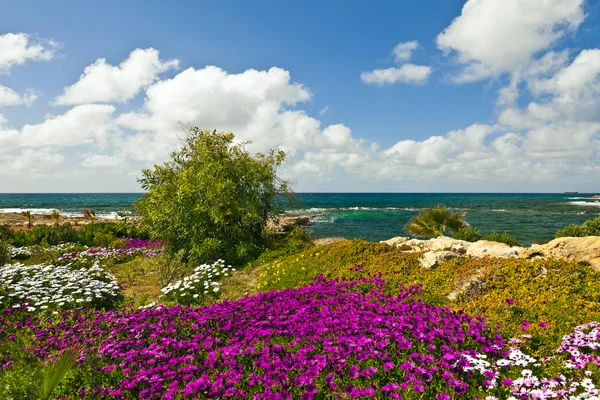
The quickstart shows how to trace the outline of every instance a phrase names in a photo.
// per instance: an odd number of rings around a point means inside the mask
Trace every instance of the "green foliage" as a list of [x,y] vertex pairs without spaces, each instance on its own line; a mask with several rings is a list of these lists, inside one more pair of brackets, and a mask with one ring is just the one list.
[[7,242],[0,238],[0,265],[6,264],[10,262],[11,259],[8,244]]
[[481,234],[479,230],[472,228],[463,228],[456,232],[453,236],[453,238],[470,242],[475,242],[483,239],[483,235]]
[[143,239],[149,238],[148,232],[140,224],[116,222],[102,222],[83,226],[78,229],[68,225],[50,226],[38,226],[27,231],[11,232],[11,237],[12,243],[15,247],[38,245],[44,244],[51,245],[55,245],[63,243],[75,243],[88,246],[102,246],[110,244],[117,237],[133,237]]
[[40,385],[41,379],[42,361],[37,357],[30,350],[26,350],[27,346],[33,342],[30,338],[20,333],[16,332],[14,339],[1,342],[0,351],[0,361],[3,365],[7,361],[10,365],[4,369],[0,366],[0,398],[8,400],[39,400],[41,397],[41,389]]
[[143,176],[139,181],[146,192],[136,204],[137,210],[154,236],[163,240],[170,252],[184,251],[184,257],[200,263],[205,262],[209,263],[221,258],[237,265],[257,256],[265,241],[265,229],[267,218],[273,213],[275,196],[281,192],[287,192],[287,183],[277,178],[276,169],[284,161],[285,155],[282,151],[271,150],[268,154],[258,154],[254,156],[247,152],[242,144],[234,144],[234,134],[202,131],[197,128],[190,128],[183,146],[172,154],[168,162],[143,171]]
[[464,229],[469,226],[464,220],[465,212],[450,212],[447,207],[441,205],[432,208],[424,209],[410,220],[405,227],[406,231],[414,235],[424,237],[435,237],[440,236],[447,232],[455,233],[462,229]]
[[581,226],[575,225],[570,225],[563,229],[556,232],[555,238],[566,237],[577,237],[596,236],[600,236],[600,216],[590,220],[585,221]]
[[0,225],[0,240],[11,241],[14,235],[14,232],[9,225]]
[[81,353],[81,348],[65,349],[57,358],[56,360],[43,368],[41,383],[41,399],[45,400],[49,399],[52,394],[69,371],[72,369]]
[[498,232],[493,232],[489,234],[488,234],[483,237],[483,240],[485,240],[497,242],[506,244],[510,246],[520,246],[520,244],[517,239],[517,238],[511,235],[507,232],[497,233]]

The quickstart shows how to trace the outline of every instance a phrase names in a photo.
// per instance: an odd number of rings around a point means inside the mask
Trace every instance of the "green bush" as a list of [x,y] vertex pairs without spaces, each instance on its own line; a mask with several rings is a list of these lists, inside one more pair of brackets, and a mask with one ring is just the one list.
[[497,233],[498,232],[493,232],[489,234],[488,234],[483,237],[483,240],[485,240],[497,242],[506,244],[510,246],[519,246],[520,244],[517,239],[517,238],[511,235],[507,232]]
[[[38,226],[25,231],[15,232],[11,230],[12,236],[12,244],[17,247],[39,245],[55,245],[63,243],[75,243],[88,246],[101,246],[108,245],[118,237],[131,237],[143,239],[149,238],[148,232],[138,224],[117,222],[103,222],[83,226],[77,230],[71,225],[48,226]],[[2,235],[2,230],[0,230],[0,235]]]
[[14,232],[9,225],[0,225],[0,240],[11,241],[14,235]]
[[577,237],[596,236],[600,236],[600,216],[590,220],[585,221],[581,226],[575,225],[570,225],[563,229],[556,232],[555,238],[566,237]]
[[139,181],[146,192],[136,204],[136,208],[154,237],[162,239],[170,252],[184,251],[184,258],[200,263],[211,263],[218,259],[225,259],[228,263],[239,264],[258,256],[266,241],[265,229],[267,220],[274,210],[274,200],[277,194],[287,191],[287,184],[276,176],[276,169],[284,161],[285,155],[282,151],[271,150],[267,155],[260,154],[252,155],[244,149],[244,144],[234,144],[234,134],[202,131],[197,128],[191,128],[183,146],[172,154],[168,162],[143,171],[143,176]]
[[476,229],[466,228],[467,229],[462,229],[457,232],[453,237],[458,240],[462,240],[470,242],[475,242],[483,239],[483,235],[480,232],[480,231]]
[[0,238],[0,265],[6,264],[10,262],[11,259],[9,250],[8,243]]

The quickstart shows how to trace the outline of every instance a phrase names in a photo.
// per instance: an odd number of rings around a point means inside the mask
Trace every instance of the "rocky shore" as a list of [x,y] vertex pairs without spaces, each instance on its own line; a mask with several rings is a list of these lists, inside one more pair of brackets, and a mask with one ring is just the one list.
[[424,268],[434,268],[440,265],[443,261],[463,257],[488,257],[533,259],[538,258],[560,258],[585,263],[600,271],[600,236],[576,237],[566,237],[555,239],[543,245],[534,244],[530,247],[509,246],[501,243],[482,240],[473,243],[442,236],[437,238],[426,240],[413,239],[406,237],[396,237],[382,242],[395,247],[402,251],[423,253],[421,263]]

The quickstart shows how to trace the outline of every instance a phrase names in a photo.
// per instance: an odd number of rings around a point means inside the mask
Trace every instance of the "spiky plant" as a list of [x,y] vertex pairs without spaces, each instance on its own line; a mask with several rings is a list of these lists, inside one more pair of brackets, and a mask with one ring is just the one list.
[[59,225],[59,221],[61,216],[58,210],[53,210],[51,214],[50,213],[50,217],[54,222],[54,226],[58,226]]
[[55,362],[44,367],[42,372],[41,387],[41,398],[45,400],[49,399],[52,393],[58,386],[60,382],[75,364],[77,360],[80,356],[83,348],[80,346],[63,351],[58,357]]
[[416,236],[429,237],[435,237],[444,235],[444,233],[449,232],[455,233],[468,227],[468,223],[464,219],[466,213],[462,212],[452,212],[445,206],[439,205],[432,208],[423,209],[419,214],[414,216],[407,224],[404,229],[408,232]]
[[32,228],[32,221],[33,215],[32,217],[31,211],[27,210],[29,211],[24,211],[19,214],[27,218],[27,224],[28,228]]
[[95,222],[96,218],[96,211],[91,209],[85,209],[83,210],[83,214],[86,218],[90,219],[89,220],[92,224]]

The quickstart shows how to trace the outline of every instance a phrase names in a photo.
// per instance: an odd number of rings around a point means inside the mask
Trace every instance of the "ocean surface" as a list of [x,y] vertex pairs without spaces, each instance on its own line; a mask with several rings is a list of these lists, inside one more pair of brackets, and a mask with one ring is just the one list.
[[[313,222],[309,229],[315,238],[337,236],[377,241],[408,234],[402,229],[410,218],[423,208],[443,204],[454,209],[464,211],[468,222],[483,233],[507,231],[518,238],[522,243],[528,245],[536,241],[553,239],[555,231],[571,224],[578,224],[600,215],[600,199],[588,198],[594,193],[573,195],[557,194],[512,194],[436,193],[299,193],[293,205],[283,200],[277,202],[288,215],[313,215]],[[66,216],[80,215],[83,208],[93,208],[101,218],[115,217],[117,211],[131,211],[133,203],[141,194],[127,194],[111,193],[107,194],[0,194],[0,212],[19,212],[27,209],[35,213],[48,213],[55,208]]]

